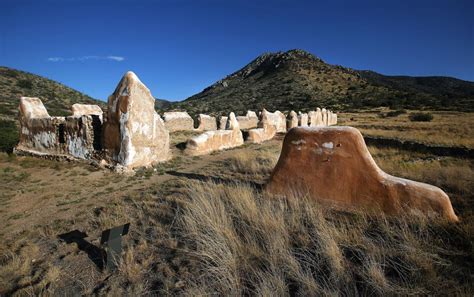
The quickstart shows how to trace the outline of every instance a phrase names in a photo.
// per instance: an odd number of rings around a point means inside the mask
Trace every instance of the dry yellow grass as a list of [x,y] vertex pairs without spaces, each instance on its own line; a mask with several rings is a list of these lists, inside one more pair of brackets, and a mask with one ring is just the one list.
[[394,117],[381,118],[380,115],[388,110],[377,110],[372,112],[350,113],[343,113],[339,114],[338,121],[338,125],[348,125],[358,128],[364,135],[379,136],[390,138],[397,138],[405,140],[411,140],[423,143],[451,146],[462,146],[474,148],[474,113],[450,112],[431,112],[435,118],[430,122],[411,122],[408,117],[411,112]]
[[473,290],[472,286],[448,274],[454,268],[447,257],[440,256],[449,249],[451,255],[461,253],[448,244],[439,243],[445,232],[453,232],[452,227],[444,222],[427,221],[422,217],[409,217],[394,219],[356,214],[348,215],[326,209],[304,197],[292,197],[284,200],[266,196],[245,184],[226,185],[211,183],[194,182],[188,184],[186,194],[190,201],[184,206],[179,219],[181,234],[192,248],[189,253],[198,263],[196,272],[190,280],[185,295],[223,295],[227,296],[250,295],[280,296],[303,295],[351,295],[357,292],[363,295],[383,295],[436,294],[442,292],[451,295]]

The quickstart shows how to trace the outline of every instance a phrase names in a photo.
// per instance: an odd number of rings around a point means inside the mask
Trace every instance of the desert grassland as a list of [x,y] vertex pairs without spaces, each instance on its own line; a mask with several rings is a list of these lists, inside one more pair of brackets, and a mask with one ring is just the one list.
[[342,113],[338,114],[338,124],[352,126],[357,128],[365,135],[386,137],[387,138],[396,138],[404,140],[412,140],[420,143],[448,146],[462,146],[470,148],[474,148],[474,113],[469,113],[449,111],[422,111],[425,113],[431,113],[433,116],[433,120],[429,122],[416,122],[410,121],[408,117],[411,113],[420,112],[408,110],[406,113],[396,116],[382,117],[391,110],[385,109],[378,109],[357,113]]
[[[251,145],[199,157],[186,157],[174,149],[175,159],[154,168],[139,170],[135,176],[125,176],[81,164],[0,155],[0,178],[3,184],[0,200],[0,222],[4,227],[0,231],[0,294],[21,296],[82,294],[87,295],[266,295],[406,295],[410,294],[471,296],[474,291],[472,268],[474,264],[474,165],[472,160],[435,156],[392,149],[369,148],[378,164],[388,173],[438,185],[448,193],[461,220],[460,224],[452,224],[439,219],[413,215],[400,218],[347,213],[327,208],[304,197],[277,198],[269,196],[260,190],[277,161],[281,147],[281,137],[260,145]],[[76,229],[88,233],[87,241],[98,247],[101,230],[131,221],[131,233],[124,238],[125,252],[117,272],[100,271],[78,244],[65,244],[56,236]],[[173,146],[189,136],[185,133],[172,134]]]

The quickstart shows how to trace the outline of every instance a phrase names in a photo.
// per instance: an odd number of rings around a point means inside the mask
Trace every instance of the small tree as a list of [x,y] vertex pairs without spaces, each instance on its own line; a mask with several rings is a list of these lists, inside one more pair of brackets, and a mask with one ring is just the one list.
[[419,112],[421,113],[414,113],[410,114],[409,119],[412,121],[424,122],[428,122],[432,120],[433,119],[433,115],[430,113],[423,113]]

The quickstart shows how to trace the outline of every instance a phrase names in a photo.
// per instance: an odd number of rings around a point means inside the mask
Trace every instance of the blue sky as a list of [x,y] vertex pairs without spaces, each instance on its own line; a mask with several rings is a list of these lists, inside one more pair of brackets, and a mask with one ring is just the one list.
[[105,100],[127,70],[133,70],[151,90],[155,97],[176,100],[185,99],[248,63],[263,52],[284,51],[296,48],[307,50],[329,63],[360,69],[369,69],[385,74],[424,75],[443,75],[474,81],[474,1],[448,0],[412,1],[341,1],[290,1],[230,0],[104,1],[51,0],[47,1],[0,0],[0,64],[42,75],[61,82],[96,98]]

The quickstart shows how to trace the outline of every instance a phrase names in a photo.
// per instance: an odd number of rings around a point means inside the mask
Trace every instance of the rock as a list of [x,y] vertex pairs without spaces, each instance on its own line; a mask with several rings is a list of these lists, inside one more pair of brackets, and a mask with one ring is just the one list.
[[224,130],[226,129],[226,125],[228,118],[227,116],[221,116],[219,120],[219,130]]
[[154,108],[155,100],[148,88],[144,85],[134,73],[129,71],[123,77],[114,92],[108,99],[108,108],[107,119],[104,130],[104,147],[107,151],[108,156],[118,164],[128,169],[145,166],[149,166],[155,163],[170,159],[169,140],[169,133],[161,117],[156,113]]
[[298,116],[295,111],[291,111],[288,116],[286,124],[287,128],[287,130],[291,130],[290,129],[298,126]]
[[198,119],[199,125],[197,129],[197,130],[204,131],[208,131],[217,130],[217,125],[216,118],[208,115],[203,114],[199,114]]
[[308,114],[306,113],[301,113],[301,111],[298,117],[298,125],[304,127],[308,126]]
[[255,112],[249,110],[245,116],[237,116],[236,118],[239,123],[240,129],[245,130],[256,128],[258,124],[258,118]]
[[194,129],[194,121],[190,115],[186,112],[165,112],[164,115],[164,121],[165,125],[169,132],[182,131],[193,131]]
[[313,199],[347,209],[360,209],[376,212],[381,211],[389,215],[401,215],[407,212],[417,212],[440,215],[451,221],[459,221],[451,205],[449,197],[440,189],[434,186],[392,176],[382,171],[376,164],[372,158],[359,131],[351,127],[330,127],[304,128],[300,127],[290,130],[285,137],[281,154],[277,164],[266,187],[267,191],[274,194],[307,194]]
[[97,105],[77,104],[77,103],[72,105],[71,110],[72,110],[73,116],[94,115],[98,116],[102,122],[103,113],[102,109]]

